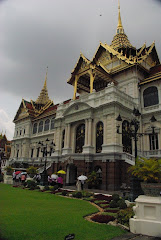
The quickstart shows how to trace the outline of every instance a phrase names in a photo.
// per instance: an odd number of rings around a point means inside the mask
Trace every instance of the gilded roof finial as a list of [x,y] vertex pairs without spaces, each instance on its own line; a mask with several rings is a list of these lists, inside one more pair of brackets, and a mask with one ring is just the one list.
[[114,49],[115,49],[115,50],[120,48],[123,47],[132,47],[131,43],[129,42],[128,38],[125,33],[124,30],[121,19],[120,8],[120,0],[118,0],[118,23],[117,27],[116,34],[114,37],[110,46]]
[[48,65],[47,67],[46,74],[45,78],[44,87],[47,87],[47,79],[48,69]]
[[44,85],[39,96],[36,101],[37,104],[41,104],[44,105],[50,101],[48,94],[47,85],[47,80],[48,66],[47,69],[45,79]]
[[120,10],[120,1],[118,0],[118,20],[117,33],[124,33],[124,30],[122,24]]

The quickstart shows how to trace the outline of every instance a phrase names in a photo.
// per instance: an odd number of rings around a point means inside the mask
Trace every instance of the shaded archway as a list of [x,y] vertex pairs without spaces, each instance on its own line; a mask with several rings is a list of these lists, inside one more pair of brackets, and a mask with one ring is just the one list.
[[132,154],[132,141],[130,133],[130,125],[128,121],[126,120],[124,120],[122,124],[122,140],[123,148],[123,152],[126,152]]
[[66,185],[75,185],[76,184],[77,176],[77,167],[73,164],[68,164],[66,168]]

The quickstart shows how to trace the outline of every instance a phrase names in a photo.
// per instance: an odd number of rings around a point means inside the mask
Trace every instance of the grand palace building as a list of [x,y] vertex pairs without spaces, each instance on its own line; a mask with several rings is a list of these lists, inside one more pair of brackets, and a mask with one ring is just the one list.
[[[100,182],[100,188],[108,190],[118,190],[123,183],[129,184],[129,178],[127,170],[130,165],[135,165],[135,156],[154,157],[161,157],[161,135],[160,131],[161,125],[161,65],[157,53],[154,42],[149,46],[144,45],[137,49],[131,44],[123,28],[119,6],[118,11],[118,24],[116,32],[110,45],[106,44],[100,43],[96,52],[91,60],[88,59],[81,53],[79,58],[67,82],[74,87],[73,98],[56,105],[50,99],[48,95],[47,84],[47,73],[46,75],[44,85],[37,99],[29,102],[23,99],[14,119],[15,126],[15,130],[13,139],[9,164],[16,168],[32,165],[42,168],[46,160],[48,173],[54,173],[61,169],[66,170],[65,181],[66,184],[75,184],[77,177],[82,174],[88,176],[93,170],[98,174]],[[46,158],[40,147],[40,142],[44,144],[48,137],[49,143],[53,141],[54,145],[48,144],[48,154]],[[137,128],[135,124],[137,118]]]

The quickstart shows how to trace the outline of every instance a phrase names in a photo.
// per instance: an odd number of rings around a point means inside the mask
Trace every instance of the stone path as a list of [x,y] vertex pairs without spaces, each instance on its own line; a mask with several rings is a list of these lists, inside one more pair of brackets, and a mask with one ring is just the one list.
[[142,235],[136,235],[132,233],[128,233],[119,237],[112,238],[111,240],[161,240],[161,238],[153,237]]

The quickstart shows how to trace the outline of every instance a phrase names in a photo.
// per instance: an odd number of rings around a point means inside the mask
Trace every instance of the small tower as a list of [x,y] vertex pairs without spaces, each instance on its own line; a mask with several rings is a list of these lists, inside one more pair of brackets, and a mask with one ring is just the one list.
[[47,85],[47,80],[48,66],[47,69],[45,79],[44,85],[41,91],[39,96],[35,102],[37,110],[38,109],[39,109],[41,108],[49,102],[51,102],[50,98],[49,100]]
[[121,19],[120,7],[120,3],[118,0],[118,23],[117,27],[116,34],[114,37],[110,46],[114,49],[117,50],[123,48],[131,48],[132,46],[125,33],[124,30]]

